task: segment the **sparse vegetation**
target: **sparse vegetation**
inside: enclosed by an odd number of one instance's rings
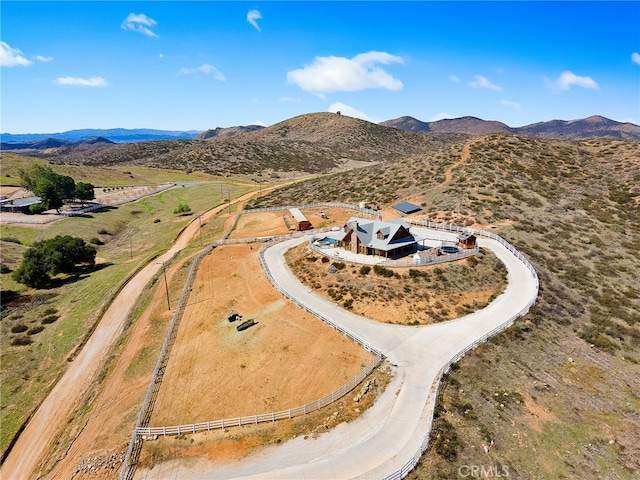
[[[473,267],[463,261],[444,265],[439,267],[427,266],[416,268],[399,268],[393,269],[378,265],[372,267],[348,265],[344,262],[333,262],[327,270],[308,260],[312,254],[308,246],[303,244],[285,254],[290,267],[302,282],[313,288],[320,295],[324,295],[333,302],[340,302],[343,307],[365,316],[386,322],[413,325],[428,324],[452,318],[461,312],[468,313],[482,308],[502,291],[506,283],[506,272],[500,261],[492,254],[488,254]],[[322,257],[323,261],[329,262],[328,257]],[[373,270],[375,275],[368,274]]]

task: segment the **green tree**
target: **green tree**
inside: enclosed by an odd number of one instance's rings
[[[63,205],[63,201],[61,189],[55,178],[49,175],[43,175],[36,180],[34,188],[32,190],[34,194],[41,198],[42,204],[46,210],[53,209],[57,210]]]
[[[56,275],[60,273],[74,273],[80,265],[95,265],[96,250],[82,239],[65,235],[34,243],[25,253],[21,264],[13,274],[14,280],[34,288],[41,288],[50,284],[52,275]]]
[[[75,198],[82,201],[86,201],[93,200],[95,197],[94,191],[94,187],[91,183],[79,182],[75,186]]]
[[[39,165],[34,165],[30,170],[20,170],[21,183],[23,187],[31,191],[41,198],[43,206],[47,209],[58,209],[63,205],[65,201],[74,199],[76,196],[76,187],[75,182],[72,177],[58,174],[53,171],[50,167]]]

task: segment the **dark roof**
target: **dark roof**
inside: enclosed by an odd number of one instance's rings
[[[476,238],[474,234],[470,232],[465,232],[463,233],[462,233],[457,236],[458,240],[464,241],[469,239],[473,237],[474,238]]]
[[[396,204],[391,207],[405,214],[408,214],[416,212],[421,210],[423,209],[419,206],[408,202],[403,202]]]
[[[374,248],[383,251],[388,251],[414,244],[416,239],[409,232],[409,225],[402,219],[394,219],[387,222],[376,220],[372,220],[352,217],[347,221],[346,226],[355,230],[360,242],[370,248]],[[402,226],[406,230],[407,236],[393,240]],[[385,236],[382,239],[376,238],[379,231]],[[345,236],[347,232],[343,232]]]

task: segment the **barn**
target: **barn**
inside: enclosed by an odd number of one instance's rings
[[[296,222],[298,231],[303,231],[312,229],[313,227],[309,220],[306,218],[298,208],[291,208],[289,210]]]

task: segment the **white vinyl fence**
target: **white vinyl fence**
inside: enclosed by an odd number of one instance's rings
[[[193,261],[165,339],[159,358],[137,419],[133,434],[126,453],[119,480],[132,480],[142,446],[142,435],[170,435],[273,421],[303,415],[323,407],[348,393],[372,371],[384,358],[382,351],[315,309],[294,297],[280,287],[275,281],[264,259],[264,252],[267,247],[281,241],[314,233],[313,231],[301,232],[278,237],[262,237],[228,240],[240,214],[245,213],[280,210],[293,207],[273,207],[269,208],[240,211],[230,229],[223,235],[223,239],[208,246]],[[355,377],[337,390],[322,398],[302,406],[282,411],[263,414],[184,425],[159,427],[148,427],[149,422],[172,347],[177,335],[178,327],[185,309],[200,260],[218,245],[257,242],[265,242],[259,253],[260,261],[267,277],[274,287],[293,302],[361,345],[375,355],[374,359]],[[496,240],[526,265],[536,282],[536,292],[522,310],[453,356],[439,371],[437,387],[432,391],[427,401],[433,408],[438,397],[442,376],[448,372],[450,365],[461,359],[466,353],[512,324],[518,318],[528,313],[530,307],[536,302],[539,283],[537,273],[528,260],[508,242],[498,235],[489,232],[450,225],[416,221],[408,219],[408,223],[424,227],[452,232],[469,232]],[[430,417],[427,433],[419,449],[401,469],[388,476],[384,480],[402,479],[414,468],[429,444],[433,418]],[[328,203],[318,203],[296,207],[300,208],[311,208],[321,206],[333,206],[353,209],[377,216],[378,212],[346,204]]]
[[[483,236],[498,241],[519,259],[530,271],[536,282],[536,291],[523,309],[483,336],[454,355],[440,370],[437,377],[437,386],[431,392],[427,401],[433,411],[441,389],[443,376],[449,371],[451,365],[459,360],[467,353],[486,341],[491,337],[512,325],[518,318],[527,314],[536,301],[539,289],[539,280],[536,271],[529,261],[511,244],[498,235],[489,232],[450,225],[407,220],[412,224],[441,230],[472,233],[477,236]],[[427,433],[420,447],[410,460],[399,470],[385,477],[384,480],[398,480],[403,478],[414,468],[429,445],[433,423],[433,415],[428,420]]]

